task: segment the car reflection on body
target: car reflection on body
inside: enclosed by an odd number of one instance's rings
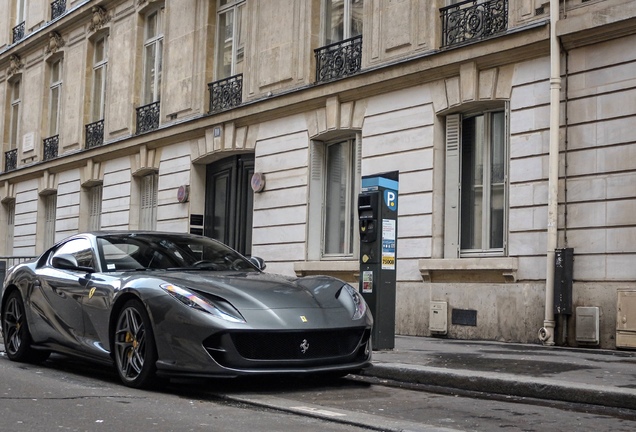
[[[372,317],[361,295],[347,283],[328,276],[290,277],[265,273],[262,260],[244,257],[220,242],[201,236],[174,233],[126,231],[83,233],[65,239],[34,260],[14,266],[7,273],[2,293],[1,320],[6,354],[10,360],[25,362],[44,361],[53,351],[115,366],[124,385],[139,388],[149,387],[170,377],[189,376],[213,377],[270,374],[316,374],[343,375],[370,366]]]

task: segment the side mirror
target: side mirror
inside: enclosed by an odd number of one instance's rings
[[[51,262],[53,267],[60,269],[76,271],[93,272],[94,270],[93,268],[80,266],[74,256],[70,254],[62,254],[53,257]]]
[[[259,257],[252,256],[247,259],[255,266],[255,267],[262,271],[266,268],[266,264],[264,260],[263,259]]]

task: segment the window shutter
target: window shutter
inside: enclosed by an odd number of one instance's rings
[[[158,174],[151,174],[141,178],[140,227],[141,230],[154,230],[156,225],[156,221]]]
[[[459,212],[460,170],[460,148],[461,126],[461,115],[457,114],[446,116],[446,149],[445,194],[444,253],[444,258],[455,258],[459,257]]]
[[[45,248],[49,248],[54,244],[55,240],[55,222],[56,216],[57,194],[46,196],[45,201],[45,232],[44,238]]]
[[[98,231],[101,227],[101,222],[102,198],[103,186],[99,185],[91,188],[90,191],[90,203],[89,226],[89,230],[94,231]]]
[[[321,256],[322,222],[323,193],[323,171],[325,148],[324,144],[320,142],[311,142],[310,147],[310,170],[309,193],[309,202],[307,242],[307,258],[310,260],[319,260]]]

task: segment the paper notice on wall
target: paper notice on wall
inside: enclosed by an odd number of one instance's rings
[[[365,293],[372,293],[373,291],[373,271],[363,271],[362,278],[362,292]]]
[[[381,270],[395,270],[395,257],[396,221],[391,219],[383,219],[382,224],[382,255]]]

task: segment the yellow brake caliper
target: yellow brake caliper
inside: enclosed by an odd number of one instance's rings
[[[128,343],[132,343],[133,349],[128,352],[127,356],[130,358],[132,357],[133,353],[137,346],[137,342],[132,333],[128,331],[127,333],[126,331],[125,342]]]

